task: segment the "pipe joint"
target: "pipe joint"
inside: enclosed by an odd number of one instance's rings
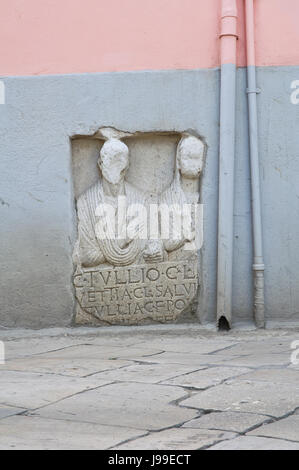
[[[237,28],[237,17],[233,16],[224,16],[226,17],[222,17],[221,26],[220,38],[224,37],[225,36],[235,37],[236,39],[240,38],[238,37]]]
[[[255,271],[264,271],[265,269],[265,265],[263,264],[253,264],[252,268],[254,272]]]

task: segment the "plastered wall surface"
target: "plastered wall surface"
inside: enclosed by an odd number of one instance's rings
[[[109,0],[34,0],[12,0],[1,3],[0,30],[0,76],[106,72],[117,71],[214,68],[220,65],[219,46],[220,0]],[[299,8],[299,0],[255,0],[257,64],[261,66],[286,65],[295,65],[299,63],[299,52],[298,48],[299,34],[298,22]],[[237,0],[239,17],[238,26],[238,66],[246,65],[244,18],[244,0]]]
[[[73,272],[71,256],[76,235],[76,219],[74,205],[70,136],[93,134],[100,126],[109,126],[130,131],[148,131],[198,129],[204,135],[208,136],[211,143],[211,158],[205,172],[213,171],[217,158],[217,111],[214,98],[218,95],[218,71],[199,72],[174,72],[85,75],[5,79],[7,100],[1,114],[1,133],[2,149],[1,170],[3,177],[1,192],[3,219],[1,230],[1,264],[4,268],[1,283],[1,295],[3,302],[1,313],[1,323],[7,325],[31,326],[35,327],[69,324],[73,313],[74,297],[71,280]],[[215,199],[212,216],[216,220]],[[213,194],[216,190],[211,187],[207,192]],[[211,260],[216,253],[210,253]]]
[[[204,205],[204,243],[201,254],[201,277],[200,318],[202,322],[215,320],[217,234],[220,58],[219,49],[220,0],[110,0],[12,0],[1,5],[0,26],[0,102],[0,124],[1,146],[0,171],[0,261],[1,265],[0,292],[1,298],[0,325],[35,327],[70,325],[74,314],[73,267],[71,256],[77,234],[75,198],[95,177],[92,165],[83,166],[82,159],[86,154],[77,147],[76,162],[72,161],[72,136],[91,135],[100,127],[109,126],[133,132],[153,132],[194,130],[207,142],[208,150],[201,186],[201,201]],[[281,321],[299,321],[299,259],[298,146],[299,105],[291,104],[292,82],[299,79],[299,57],[298,0],[255,0],[257,80],[261,92],[258,96],[259,140],[261,167],[261,187],[265,261],[266,318]],[[235,183],[233,296],[233,321],[252,320],[252,249],[246,84],[246,62],[243,0],[238,0],[238,58]],[[139,145],[138,138],[131,149],[132,168],[127,176],[135,182],[143,171],[138,159]],[[163,168],[170,182],[173,162],[166,159]],[[97,149],[92,142],[89,154],[94,163]],[[157,191],[158,178],[148,182]]]
[[[208,149],[201,190],[201,201],[204,205],[204,245],[202,249],[202,288],[200,312],[202,321],[213,321],[215,316],[217,230],[219,102],[219,69],[209,70],[146,72],[16,78],[5,78],[6,104],[0,109],[1,155],[0,165],[1,179],[0,204],[1,216],[1,243],[0,247],[1,279],[0,293],[1,297],[0,325],[7,326],[45,327],[70,324],[74,311],[74,294],[71,281],[73,270],[71,255],[76,237],[76,217],[74,203],[71,136],[92,134],[101,126],[111,126],[133,132],[182,131],[192,129],[205,138]],[[258,98],[260,133],[262,202],[266,272],[266,314],[268,319],[299,321],[299,302],[298,285],[299,279],[297,242],[299,237],[298,168],[296,133],[299,121],[299,107],[290,103],[291,82],[299,77],[299,67],[258,68],[258,84],[262,91]],[[239,69],[238,74],[237,127],[235,209],[235,252],[233,289],[234,321],[251,319],[251,235],[247,127],[247,115],[245,69]]]

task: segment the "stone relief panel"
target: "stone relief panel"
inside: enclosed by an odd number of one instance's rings
[[[104,127],[90,138],[77,137],[73,141],[73,162],[74,184],[78,223],[78,237],[73,252],[74,270],[73,280],[77,304],[75,320],[77,324],[106,325],[118,324],[131,325],[157,322],[164,323],[190,320],[195,314],[200,285],[199,271],[199,252],[202,242],[202,207],[199,203],[199,184],[204,162],[205,146],[200,138],[189,133],[175,134],[131,134]]]

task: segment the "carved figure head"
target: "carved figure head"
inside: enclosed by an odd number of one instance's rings
[[[177,166],[180,171],[182,175],[188,178],[197,178],[202,171],[204,159],[204,151],[205,149],[204,144],[199,138],[192,136],[186,136],[188,137],[183,137],[179,144],[178,148],[177,157]]]
[[[98,165],[101,171],[103,176],[106,180],[112,184],[117,184],[122,180],[129,165],[129,150],[126,144],[119,140],[114,138],[112,138],[105,142],[101,149],[100,154],[98,161]]]

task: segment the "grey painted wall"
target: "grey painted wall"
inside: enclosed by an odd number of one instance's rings
[[[71,151],[70,136],[77,134],[91,134],[101,126],[110,126],[129,131],[181,131],[194,128],[208,143],[207,160],[202,183],[202,201],[205,205],[204,242],[202,253],[203,286],[202,291],[202,321],[212,321],[215,317],[216,270],[219,105],[219,70],[196,70],[192,71],[139,72],[57,76],[4,78],[6,89],[6,105],[0,105],[1,156],[0,161],[0,228],[1,298],[0,325],[35,327],[69,325],[73,316],[74,300],[71,284],[72,268],[71,255],[76,234],[76,225],[71,168]],[[262,91],[258,98],[259,112],[263,213],[266,274],[266,313],[268,319],[299,320],[299,189],[299,161],[297,157],[299,117],[299,107],[290,103],[291,82],[299,77],[299,67],[270,68],[258,69],[258,84]],[[250,195],[248,153],[246,86],[245,70],[239,69],[238,74],[235,210],[235,248],[233,290],[234,320],[252,319]]]

